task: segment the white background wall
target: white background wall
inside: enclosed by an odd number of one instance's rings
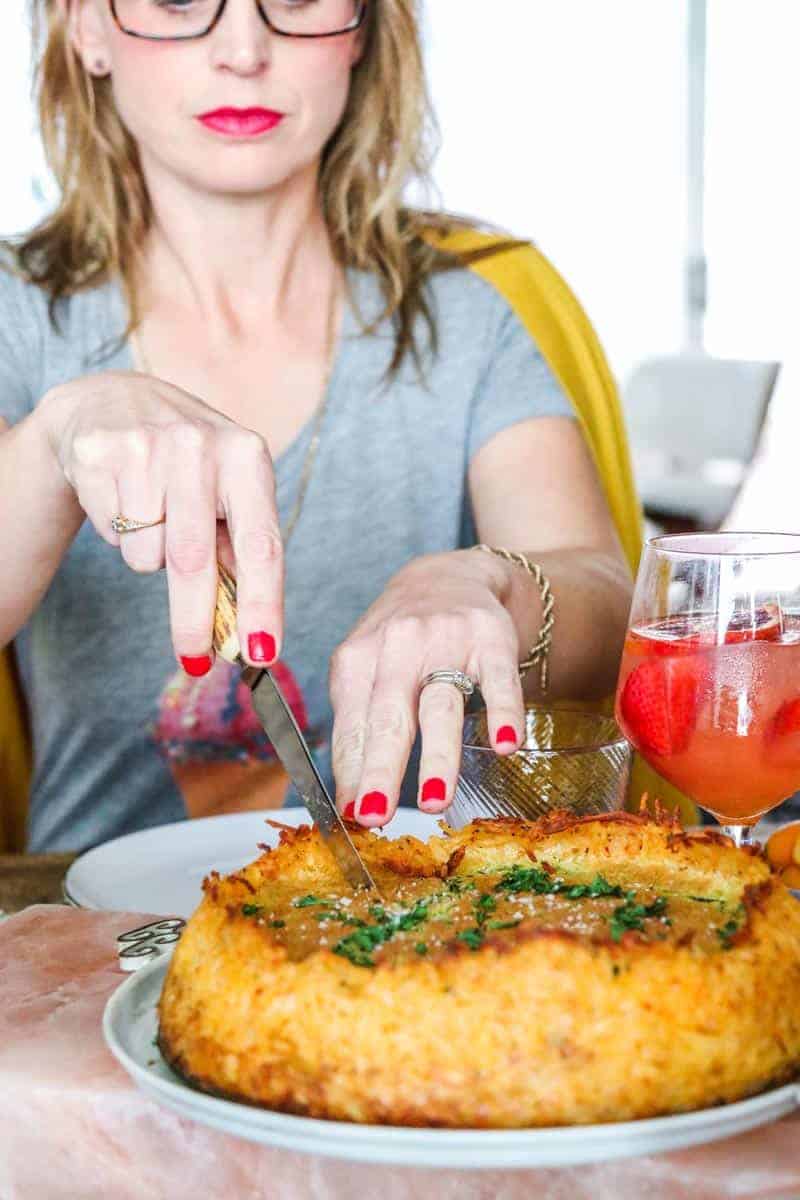
[[[567,277],[587,307],[621,377],[640,357],[679,348],[683,332],[683,301],[686,0],[426,0],[426,31],[431,87],[444,139],[435,177],[446,207],[481,216],[537,241]],[[787,357],[796,339],[800,263],[798,142],[800,133],[800,0],[709,0],[708,240],[711,298],[707,328],[709,349],[722,355]],[[21,230],[43,210],[31,180],[42,167],[27,96],[27,0],[5,0],[0,18],[0,102],[12,118],[4,121],[4,168],[0,199],[0,231]]]
[[[0,231],[7,233],[25,228],[42,212],[42,205],[34,193],[34,177],[42,172],[42,157],[35,131],[34,115],[30,101],[30,61],[29,0],[4,0],[0,17],[0,106],[7,115],[2,124],[3,167],[0,188]]]
[[[681,336],[682,287],[685,6],[683,0],[512,0],[429,0],[427,8],[430,31],[429,58],[432,90],[444,140],[437,175],[446,206],[485,217],[537,241],[573,285],[588,308],[617,367],[621,368],[660,341],[671,345]]]
[[[800,68],[800,2],[794,0],[711,0],[709,26],[708,155],[707,171],[708,205],[707,238],[711,275],[707,337],[710,350],[723,354],[782,359],[792,371],[800,357]]]

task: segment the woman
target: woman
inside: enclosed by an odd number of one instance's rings
[[[31,849],[80,848],[126,831],[193,814],[282,804],[286,786],[233,668],[213,658],[211,637],[218,555],[238,576],[240,645],[249,664],[273,664],[345,813],[367,826],[387,823],[402,793],[433,813],[449,805],[458,769],[463,702],[453,682],[422,683],[433,670],[462,671],[480,682],[496,753],[512,753],[523,730],[523,692],[517,666],[540,636],[550,582],[557,621],[549,668],[551,695],[601,695],[613,688],[630,596],[628,572],[589,457],[565,397],[509,306],[491,287],[423,240],[424,217],[402,206],[401,192],[411,176],[424,176],[425,95],[413,0],[39,0],[48,23],[39,87],[43,132],[63,195],[58,211],[7,253],[7,271],[0,274],[0,511],[6,533],[0,552],[0,646],[14,639],[33,722],[36,763],[30,818]],[[472,543],[524,552],[539,576]],[[422,736],[419,768],[405,772],[417,728]],[[525,676],[527,696],[541,695],[541,671]],[[146,527],[117,534],[111,521],[122,516]]]

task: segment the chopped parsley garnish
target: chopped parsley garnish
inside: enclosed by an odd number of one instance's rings
[[[393,921],[398,931],[406,931],[414,929],[428,918],[428,901],[417,901],[413,909],[397,918]]]
[[[570,885],[539,867],[525,867],[517,863],[504,873],[503,877],[495,886],[495,892],[502,891],[514,894],[529,892],[539,895],[562,895],[565,899],[576,900],[587,898],[612,898],[624,900],[623,904],[616,907],[610,919],[610,931],[613,941],[619,941],[627,930],[643,930],[645,919],[664,915],[668,901],[660,897],[649,905],[635,903],[636,892],[611,883],[599,873],[591,883]]]
[[[452,894],[460,894],[468,890],[476,890],[476,885],[474,881],[463,876],[452,876],[445,881],[446,890]]]
[[[504,873],[503,877],[495,886],[495,891],[507,891],[513,893],[530,892],[541,895],[551,895],[562,894],[569,899],[613,897],[629,900],[633,898],[635,892],[627,892],[620,886],[609,883],[603,876],[598,874],[590,884],[570,885],[539,867],[524,867],[516,863]]]
[[[473,927],[461,931],[457,934],[457,938],[467,944],[472,951],[476,951],[482,946],[484,939],[484,934],[483,930],[477,927]]]
[[[732,918],[726,922],[724,926],[718,927],[716,931],[722,945],[722,949],[730,949],[732,945],[732,940],[739,931],[740,925],[736,919]]]
[[[497,907],[497,899],[489,893],[482,893],[475,903],[476,920],[479,926],[483,924]]]
[[[283,919],[274,919],[269,922],[270,927],[277,928],[281,928],[285,927],[286,923]]]
[[[666,912],[667,902],[665,898],[659,897],[649,905],[638,904],[630,900],[614,909],[609,924],[611,939],[620,942],[625,932],[632,930],[640,931],[644,929],[644,921],[653,917],[661,916]]]
[[[367,923],[351,915],[339,908],[329,908],[313,914],[313,919],[321,923],[331,921],[348,926],[362,927]]]
[[[243,904],[241,910],[243,916],[250,917],[257,916],[262,910],[261,906],[250,904]]]
[[[530,892],[537,894],[555,894],[563,889],[563,882],[552,877],[543,869],[536,867],[526,867],[516,864],[505,872],[502,878],[495,886],[494,891],[505,891],[513,893]]]
[[[392,936],[393,930],[390,924],[370,926],[366,925],[355,930],[341,939],[333,948],[333,952],[348,959],[353,965],[369,967],[376,966],[372,954],[377,947]]]
[[[576,885],[568,887],[564,893],[568,899],[577,899],[587,897],[595,898],[608,897],[632,899],[635,894],[634,892],[625,892],[621,886],[610,884],[602,875],[597,875],[589,885]]]
[[[480,880],[455,876],[445,880],[443,891],[427,895],[405,911],[375,903],[368,908],[369,920],[362,920],[348,915],[332,901],[309,895],[294,902],[297,907],[321,906],[314,916],[319,922],[334,921],[353,928],[331,946],[331,951],[359,967],[376,967],[375,951],[398,935],[417,931],[428,920],[445,925],[452,924],[452,899],[469,892],[477,893],[468,898],[467,915],[471,909],[474,925],[457,931],[453,942],[462,942],[474,952],[483,947],[488,932],[517,928],[523,920],[522,913],[505,920],[500,901],[514,904],[513,897],[521,893],[540,895],[560,895],[564,900],[609,899],[620,901],[608,918],[611,938],[617,943],[630,930],[643,931],[647,920],[658,917],[667,925],[667,898],[658,897],[649,904],[636,902],[636,892],[610,882],[600,873],[589,883],[571,884],[544,866],[517,864],[503,870],[489,891],[480,891]],[[429,953],[429,942],[409,939],[408,944],[420,956]]]
[[[345,936],[332,948],[334,953],[347,958],[353,965],[371,967],[375,965],[372,955],[375,949],[390,939],[398,932],[406,932],[415,929],[428,918],[428,901],[418,901],[411,910],[394,917],[388,915],[382,906],[374,906],[370,910],[371,915],[383,914],[381,918],[374,926],[360,921],[354,932]],[[347,924],[355,924],[357,919],[349,918],[342,921]]]

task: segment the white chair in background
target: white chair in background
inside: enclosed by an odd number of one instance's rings
[[[635,369],[622,393],[637,485],[646,514],[657,521],[661,518],[684,521],[699,529],[716,529],[729,511],[755,453],[768,404],[777,380],[780,363],[719,359],[698,352],[648,359]]]

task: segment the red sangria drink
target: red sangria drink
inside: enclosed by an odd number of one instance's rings
[[[629,741],[657,772],[715,816],[740,845],[749,826],[800,788],[800,536],[732,533],[665,536],[648,542],[640,569],[617,690],[616,719]]]

